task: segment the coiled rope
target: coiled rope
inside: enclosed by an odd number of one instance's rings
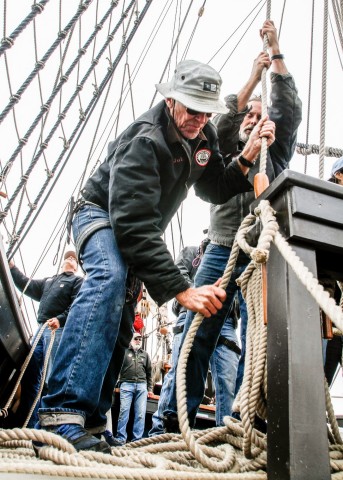
[[[266,344],[266,328],[264,324],[261,297],[261,267],[268,259],[270,244],[274,242],[281,254],[290,265],[299,279],[338,328],[343,329],[343,312],[303,264],[279,232],[274,213],[268,201],[262,200],[254,213],[247,216],[240,227],[220,286],[225,289],[231,276],[240,248],[250,255],[252,260],[240,278],[241,287],[247,303],[248,311],[247,350],[243,383],[237,399],[242,419],[241,423],[229,417],[224,418],[225,426],[206,430],[190,430],[187,415],[187,401],[185,387],[185,374],[187,359],[194,337],[203,317],[197,314],[190,328],[181,351],[177,375],[177,396],[179,420],[181,435],[167,434],[138,441],[122,447],[112,448],[112,456],[94,452],[76,452],[73,446],[58,436],[43,430],[17,429],[0,431],[0,472],[33,473],[77,477],[139,479],[204,479],[209,480],[230,479],[267,479],[266,436],[254,428],[255,415],[267,419]],[[329,392],[326,385],[326,398],[329,427],[328,433],[330,462],[333,480],[343,479],[343,445],[331,403]],[[251,247],[246,240],[247,232],[254,220],[260,220],[263,228],[256,248]],[[37,440],[48,445],[39,450],[40,460],[34,458],[30,441]]]

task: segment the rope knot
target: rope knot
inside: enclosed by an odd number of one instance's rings
[[[255,248],[251,251],[250,255],[252,259],[256,264],[260,264],[265,263],[268,261],[269,255],[269,251],[264,249],[259,248]]]

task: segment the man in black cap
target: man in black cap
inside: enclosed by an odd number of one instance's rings
[[[95,450],[110,453],[109,445],[90,433],[99,433],[106,423],[106,413],[111,406],[112,394],[116,379],[112,371],[120,369],[123,359],[123,352],[119,354],[117,348],[129,319],[123,321],[122,316],[125,301],[125,284],[129,268],[144,283],[152,298],[160,305],[175,297],[185,308],[200,312],[208,317],[220,309],[225,298],[225,291],[216,284],[193,289],[180,273],[163,239],[163,233],[192,186],[199,197],[208,202],[223,203],[238,193],[251,190],[252,186],[245,177],[250,169],[237,160],[225,167],[219,149],[216,130],[209,120],[212,114],[227,112],[226,108],[220,98],[221,76],[211,66],[192,60],[186,60],[179,63],[170,82],[157,85],[157,90],[166,98],[135,121],[114,141],[109,144],[107,157],[81,191],[82,198],[73,221],[74,238],[87,275],[82,287],[69,313],[69,317],[49,382],[49,394],[43,398],[39,415],[41,427],[64,437],[78,450]],[[274,124],[265,116],[251,134],[256,141],[255,148],[261,148],[261,137],[266,137],[268,145],[274,141]],[[245,158],[249,160],[251,152],[245,151]],[[74,342],[64,341],[71,336]]]
[[[20,291],[34,300],[40,302],[37,314],[37,321],[40,328],[46,321],[48,325],[39,340],[21,383],[22,396],[20,405],[14,419],[16,426],[23,426],[27,416],[39,390],[44,360],[51,338],[51,331],[55,331],[54,343],[51,352],[45,381],[47,382],[61,337],[63,328],[66,322],[69,310],[81,286],[83,279],[75,274],[78,269],[78,260],[74,250],[65,252],[60,274],[41,279],[31,279],[25,276],[15,265],[13,260],[8,261],[14,283]],[[38,420],[38,406],[29,420],[28,427],[34,427]],[[32,342],[33,343],[39,331],[38,330]]]

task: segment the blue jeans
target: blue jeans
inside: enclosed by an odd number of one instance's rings
[[[51,331],[47,326],[37,344],[23,377],[21,382],[22,390],[20,405],[16,413],[16,426],[22,427],[33,404],[37,396],[40,386],[42,377],[42,373],[44,361],[51,338]],[[62,330],[61,328],[56,330],[54,342],[49,359],[45,381],[47,383],[51,368],[56,352]],[[38,421],[38,411],[40,404],[40,399],[37,403],[35,408],[28,423],[28,428],[33,428]],[[31,343],[33,344],[40,331],[41,324]]]
[[[171,368],[164,377],[161,390],[157,409],[154,413],[152,417],[152,427],[149,432],[149,437],[165,433],[164,432],[163,415],[164,410],[165,410],[172,385],[173,377],[176,370],[178,360],[180,351],[181,345],[182,332],[174,335],[173,340],[172,349]],[[186,312],[182,312],[177,320],[176,325],[180,327],[184,325],[184,323],[186,316]]]
[[[41,427],[66,423],[76,423],[92,427],[106,425],[106,413],[111,407],[113,390],[122,364],[125,349],[132,337],[126,333],[132,331],[133,317],[130,312],[122,317],[123,308],[125,301],[125,284],[127,273],[127,266],[121,255],[112,228],[103,228],[96,231],[88,238],[83,247],[80,256],[83,268],[87,274],[78,295],[71,307],[49,380],[49,392],[42,400],[42,407],[39,411]],[[73,232],[75,241],[82,232],[97,221],[108,220],[108,213],[96,206],[85,205],[76,214],[73,223]]]
[[[52,368],[58,347],[60,343],[61,337],[63,332],[63,328],[59,328],[55,330],[55,334],[54,341],[50,355],[49,361],[48,363],[46,376],[45,381],[46,385],[47,384],[50,376],[51,374]],[[50,341],[51,337],[51,331],[47,326],[43,334],[44,350],[44,357],[46,353],[49,346]]]
[[[117,433],[114,439],[123,444],[126,442],[127,436],[126,428],[129,418],[132,401],[134,405],[134,417],[132,441],[140,440],[143,436],[145,424],[145,418],[147,403],[147,387],[146,383],[139,383],[123,382],[120,386],[120,409],[117,427]]]
[[[246,335],[248,319],[247,306],[245,301],[242,295],[241,290],[238,290],[238,294],[240,314],[240,329],[241,351],[241,355],[239,361],[235,389],[235,396],[236,396],[241,386],[243,379],[245,362],[246,342]]]
[[[203,398],[207,373],[211,356],[215,349],[220,333],[228,339],[237,342],[236,332],[230,314],[235,293],[238,289],[236,281],[249,262],[247,255],[240,254],[238,258],[229,283],[226,289],[227,297],[221,310],[209,318],[204,318],[195,336],[193,345],[188,358],[186,374],[187,407],[190,425],[194,425],[198,408]],[[210,243],[207,247],[194,279],[195,287],[215,283],[223,274],[231,252],[230,248]],[[172,380],[172,386],[164,413],[166,415],[177,413],[176,390],[176,373]],[[195,314],[188,310],[182,340],[183,342]],[[235,358],[235,365],[226,364],[224,371],[236,373],[237,362]],[[224,394],[218,398],[225,400]],[[225,322],[225,329],[221,332],[223,327]]]
[[[239,355],[223,344],[216,345],[216,347],[210,359],[211,373],[215,388],[216,402],[216,410],[215,414],[217,426],[224,425],[223,418],[232,414],[232,405],[234,400],[237,370],[239,361]]]

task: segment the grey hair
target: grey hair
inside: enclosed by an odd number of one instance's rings
[[[253,94],[248,101],[248,103],[252,102],[253,101],[262,102],[262,96],[260,95]]]

